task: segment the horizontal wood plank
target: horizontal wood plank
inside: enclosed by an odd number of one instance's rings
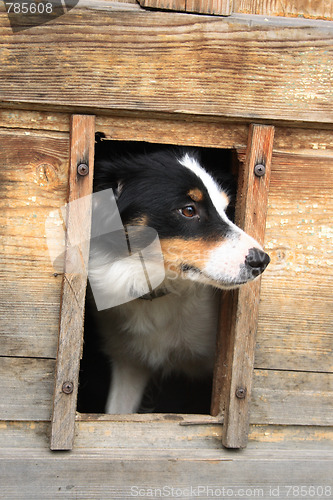
[[[51,420],[53,394],[55,361],[47,359],[23,358],[13,358],[0,357],[0,420]]]
[[[304,372],[289,372],[265,370],[254,370],[254,376],[250,423],[255,424],[262,424],[271,423],[297,425],[333,425],[333,374]],[[0,420],[47,420],[51,419],[54,369],[55,364],[54,360],[17,358],[0,358],[0,382],[1,386],[0,399]]]
[[[333,374],[316,373],[308,372],[291,372],[267,370],[254,370],[253,391],[250,420],[253,423],[303,425],[332,425],[333,421],[333,403],[332,399],[333,383]],[[320,412],[316,413],[319,406]]]
[[[333,198],[333,159],[293,155],[275,154],[273,160],[265,242],[265,248],[270,255],[272,260],[262,278],[261,300],[260,304],[255,367],[290,370],[305,370],[323,372],[333,372],[333,358],[332,354],[333,328],[332,291],[333,287],[332,258],[333,237],[332,228]]]
[[[68,136],[64,134],[29,132],[14,130],[9,131],[1,130],[0,135],[2,146],[0,153],[0,159],[2,167],[1,176],[1,196],[0,227],[2,238],[2,250],[1,273],[12,275],[29,276],[33,269],[41,274],[49,276],[53,269],[49,255],[45,233],[45,222],[51,211],[57,209],[65,203],[67,187],[68,155],[69,145]]]
[[[96,130],[105,134],[107,139],[143,141],[166,144],[173,144],[220,148],[246,148],[248,133],[248,125],[241,123],[234,123],[206,117],[205,121],[195,116],[172,118],[166,114],[162,114],[158,117],[154,118],[147,114],[127,116],[121,116],[120,112],[115,114],[110,110],[110,116],[96,115]],[[315,157],[333,157],[333,139],[331,130],[314,128],[308,129],[304,128],[276,126],[273,147],[274,152],[282,152]],[[11,129],[69,132],[69,114],[63,113],[53,113],[42,111],[31,111],[15,109],[0,109],[0,127],[6,128],[8,133]]]
[[[61,291],[61,276],[39,277],[36,272],[36,276],[26,277],[14,276],[10,277],[2,277],[2,283],[0,287],[0,356],[14,356],[55,358],[57,351],[57,337]]]
[[[156,452],[163,450],[192,453],[194,449],[201,449],[212,454],[219,453],[220,458],[229,453],[226,449],[221,448],[222,426],[211,423],[200,423],[203,419],[203,415],[156,415],[107,416],[108,420],[104,419],[105,415],[80,415],[75,425],[75,446],[73,453],[85,452],[89,450],[102,455],[110,449],[112,454],[127,454],[126,448],[132,449],[134,439],[136,450]],[[315,449],[332,450],[333,432],[333,427],[299,426],[250,425],[248,448],[241,453],[233,454],[233,459],[237,459],[250,454],[260,446],[260,450],[295,450],[304,444],[307,450]],[[10,450],[18,449],[49,450],[50,422],[36,421],[0,421],[0,448]],[[197,422],[192,425],[182,425],[182,421],[186,422],[196,420],[192,417],[197,417]]]
[[[308,123],[333,123],[332,76],[331,72],[333,52],[333,28],[325,22],[309,21],[264,19],[226,18],[145,11],[134,8],[126,12],[116,5],[103,1],[104,9],[86,5],[76,7],[66,14],[49,23],[13,34],[3,7],[0,16],[0,38],[2,47],[0,84],[2,105],[29,106],[90,112],[113,110],[176,113],[180,115],[214,116],[252,121],[260,119]],[[22,75],[29,75],[29,85],[22,86]]]
[[[60,498],[72,499],[83,498],[98,498],[127,499],[137,496],[141,498],[156,498],[164,496],[188,498],[196,497],[201,498],[227,498],[222,492],[227,492],[228,497],[243,498],[259,497],[267,499],[273,496],[282,499],[289,499],[291,490],[288,486],[303,487],[302,491],[319,492],[326,486],[326,494],[330,495],[331,483],[332,452],[319,449],[309,451],[304,443],[296,450],[256,450],[236,455],[231,452],[196,450],[187,451],[151,450],[144,451],[132,446],[126,450],[111,450],[98,453],[85,450],[67,455],[36,450],[19,450],[15,453],[5,450],[0,460],[0,478],[2,486],[2,494],[6,498],[41,500]],[[316,498],[326,498],[319,494]],[[243,496],[247,490],[247,497]]]

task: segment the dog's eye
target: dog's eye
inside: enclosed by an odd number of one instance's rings
[[[197,212],[195,207],[191,205],[185,207],[181,209],[180,210],[181,214],[186,217],[189,218],[193,217],[197,215]]]

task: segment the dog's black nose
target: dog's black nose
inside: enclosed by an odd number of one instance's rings
[[[245,259],[245,263],[251,268],[252,272],[255,276],[257,276],[263,272],[266,268],[270,261],[270,258],[268,254],[261,250],[257,248],[251,248],[248,253],[248,254]]]

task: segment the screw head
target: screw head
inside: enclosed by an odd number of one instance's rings
[[[78,174],[82,176],[86,176],[89,172],[89,166],[86,164],[82,163],[78,165],[77,170]]]
[[[66,394],[71,394],[73,392],[74,388],[74,384],[72,382],[68,381],[67,381],[63,383],[62,388],[62,392]]]
[[[266,170],[266,169],[265,165],[261,164],[256,164],[254,168],[254,172],[257,177],[260,177],[264,175]]]
[[[236,397],[239,399],[243,399],[245,398],[247,393],[247,389],[242,387],[238,387],[235,392]]]

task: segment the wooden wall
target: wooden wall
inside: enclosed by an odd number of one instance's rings
[[[0,57],[0,86],[3,90],[1,99],[3,103],[19,103],[31,109],[38,107],[94,113],[97,109],[104,113],[118,111],[175,114],[185,118],[189,115],[248,121],[266,120],[329,124],[333,122],[332,87],[333,30],[330,23],[292,19],[232,18],[146,11],[134,4],[115,4],[103,2],[104,8],[94,8],[94,3],[76,7],[66,14],[49,23],[13,34],[6,15],[0,5],[0,37],[2,49]],[[26,75],[24,90],[22,90],[22,75]]]
[[[120,4],[105,1],[82,4],[50,23],[12,34],[2,2],[0,6],[0,164],[1,298],[0,345],[0,444],[3,448],[2,491],[7,498],[70,498],[129,497],[125,485],[170,482],[184,486],[201,481],[237,485],[263,484],[266,488],[289,484],[327,484],[331,462],[333,369],[332,362],[332,310],[330,297],[332,286],[332,171],[333,167],[332,24],[318,21],[261,19],[233,16],[229,19],[145,11],[134,3]],[[221,449],[221,422],[212,417],[164,416],[134,421],[79,415],[76,424],[76,450],[70,456],[48,452],[57,341],[61,280],[49,261],[44,226],[48,213],[66,202],[67,193],[70,113],[96,114],[96,130],[115,140],[137,140],[235,149],[240,161],[244,159],[249,123],[256,122],[276,125],[265,246],[273,261],[263,276],[257,340],[249,449],[237,455]],[[289,498],[284,488],[279,498]]]
[[[333,157],[331,135],[328,131],[277,128],[275,137],[265,245],[273,260],[263,277],[256,354],[251,422],[255,424],[276,424],[325,425],[332,424],[332,393],[333,389],[331,288],[332,284],[331,258],[332,238],[331,226]],[[51,266],[45,236],[45,221],[51,210],[65,203],[67,186],[68,134],[68,115],[39,112],[10,111],[2,110],[1,117],[2,204],[1,215],[4,247],[1,270],[4,284],[1,295],[3,307],[0,345],[2,360],[0,368],[3,388],[0,403],[0,418],[20,420],[50,420],[57,339],[61,278]],[[96,129],[115,139],[130,139],[193,144],[204,146],[236,148],[240,162],[244,157],[248,126],[243,125],[196,122],[191,124],[177,121],[97,117]]]
[[[220,15],[228,16],[236,13],[240,14],[270,16],[309,18],[331,20],[333,17],[333,6],[331,2],[326,0],[268,0],[171,0],[138,0],[141,6],[151,8],[162,9]]]

